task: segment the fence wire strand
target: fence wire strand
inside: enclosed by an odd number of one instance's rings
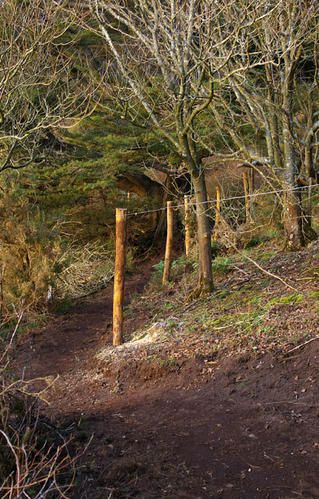
[[[254,199],[258,197],[277,194],[282,194],[290,192],[296,193],[301,192],[309,191],[316,187],[319,187],[319,183],[312,185],[294,188],[295,189],[281,189],[263,192],[259,192],[257,191],[249,193],[245,195],[241,195],[222,198],[220,200],[220,204],[230,201],[250,199]],[[128,212],[126,217],[132,217],[140,215],[153,214],[153,213],[162,212],[167,210],[166,206],[160,208],[147,210]],[[190,200],[188,205],[196,207],[202,205],[208,205],[207,211],[211,210],[216,204],[216,199],[209,199],[209,200],[198,203],[195,201]],[[180,208],[184,208],[184,203],[182,204],[173,205],[172,207],[175,211]]]

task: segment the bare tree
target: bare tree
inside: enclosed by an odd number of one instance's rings
[[[196,0],[164,2],[146,0],[113,2],[91,2],[98,24],[99,31],[106,41],[114,61],[114,71],[111,77],[111,86],[117,85],[122,99],[126,101],[126,113],[144,123],[156,128],[160,135],[171,144],[187,167],[191,175],[197,203],[197,215],[201,290],[210,291],[213,286],[211,259],[210,227],[206,211],[207,194],[204,171],[198,146],[199,132],[197,121],[201,113],[205,111],[213,98],[213,86],[207,62],[209,47],[208,26],[205,9],[200,9]]]
[[[42,160],[41,147],[46,144],[48,130],[73,126],[77,120],[88,114],[91,110],[92,84],[77,69],[78,53],[75,23],[76,16],[64,6],[65,2],[38,0],[23,2],[16,0],[6,0],[0,3],[0,171],[22,168],[31,163]]]
[[[256,163],[265,165],[269,171],[268,178],[273,185],[280,185],[284,192],[283,199],[283,215],[288,247],[298,250],[313,233],[309,229],[309,217],[305,217],[302,208],[300,186],[310,185],[316,176],[315,167],[315,159],[318,154],[318,110],[316,104],[318,89],[318,35],[319,5],[316,0],[305,0],[297,2],[291,0],[250,2],[239,1],[236,6],[224,1],[225,24],[232,25],[238,18],[238,10],[245,8],[247,22],[241,39],[242,47],[240,53],[251,59],[259,58],[262,62],[261,67],[248,65],[246,71],[240,75],[232,70],[238,66],[238,56],[229,58],[224,44],[218,46],[218,57],[228,58],[229,85],[232,93],[232,99],[238,101],[235,113],[228,99],[223,96],[220,109],[214,108],[213,112],[219,125],[229,137],[234,150],[254,167]],[[247,145],[247,137],[242,132],[244,127],[261,131],[265,147],[260,144],[253,152]],[[255,18],[254,24],[248,21]],[[228,122],[223,118],[228,115]]]
[[[242,28],[240,22],[246,23],[243,12],[232,26],[225,24],[224,12],[227,5],[223,2],[208,0],[204,2],[180,0],[163,1],[155,0],[125,0],[115,1],[91,0],[90,4],[98,24],[97,30],[106,42],[113,60],[113,72],[109,76],[108,82],[113,88],[117,86],[119,99],[125,102],[125,114],[133,119],[155,128],[162,137],[169,142],[187,168],[195,191],[199,249],[200,285],[202,291],[210,291],[213,286],[211,263],[211,230],[207,209],[207,197],[204,167],[201,159],[208,151],[206,139],[208,108],[215,105],[215,93],[221,81],[225,81],[229,70],[228,60],[237,50]],[[231,72],[242,72],[250,63],[257,64],[256,60],[241,64]],[[221,53],[222,49],[228,52],[227,57],[219,60],[216,55]],[[229,4],[236,5],[238,1],[230,0]]]

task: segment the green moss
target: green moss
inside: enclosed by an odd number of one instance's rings
[[[175,357],[166,357],[168,358],[163,358],[157,359],[157,361],[160,367],[165,367],[169,368],[172,367],[176,367],[177,365],[177,361]]]
[[[279,305],[296,304],[302,302],[304,298],[304,294],[294,293],[292,294],[279,297],[275,297],[269,301],[267,305],[269,307],[268,308],[273,306],[275,305]]]
[[[221,315],[217,318],[208,320],[205,318],[202,319],[202,323],[204,324],[206,328],[210,328],[211,329],[223,326],[226,322],[227,323],[233,322],[236,317],[234,314],[223,314],[225,315]]]
[[[262,300],[262,296],[260,295],[256,295],[256,293],[253,293],[253,296],[249,297],[248,302],[248,303],[252,304],[256,304],[257,305],[261,304]]]
[[[261,308],[256,309],[256,310],[239,314],[239,324],[238,324],[241,331],[250,332],[256,329],[262,322],[264,318],[265,312],[266,311],[262,308]]]

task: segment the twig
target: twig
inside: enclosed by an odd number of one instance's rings
[[[287,287],[298,293],[298,289],[292,286],[279,276],[267,270],[250,257],[247,255],[243,253],[237,248],[235,244],[231,243],[232,246],[235,250],[238,253],[254,265],[261,271],[267,275],[277,280],[278,280]]]
[[[244,274],[244,275],[249,276],[249,272],[248,274],[246,271],[235,265],[233,265],[233,268]]]
[[[314,408],[318,408],[319,406],[318,404],[307,403],[299,401],[291,400],[278,400],[280,401],[275,401],[260,403],[259,405],[265,406],[268,405],[274,405],[289,404],[302,406]]]
[[[1,364],[3,360],[7,355],[13,343],[15,337],[20,325],[22,319],[24,314],[24,310],[20,312],[18,319],[13,332],[11,336],[10,340],[3,354],[0,359],[0,364]]]
[[[319,336],[315,336],[317,337],[312,338],[301,344],[293,348],[284,354],[284,356],[288,356],[289,354],[302,348],[308,344],[314,341],[319,340]]]

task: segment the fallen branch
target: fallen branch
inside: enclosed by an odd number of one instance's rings
[[[234,250],[251,263],[255,266],[262,272],[271,277],[281,282],[283,285],[296,292],[299,293],[298,289],[292,286],[279,276],[267,270],[250,257],[242,252],[237,248],[235,244],[230,241],[230,243]]]
[[[277,280],[278,280],[287,287],[292,290],[298,293],[299,292],[298,289],[292,286],[279,276],[267,270],[260,265],[254,260],[248,256],[247,255],[243,255],[244,257],[245,258],[258,268],[261,271],[267,275]],[[237,251],[241,254],[239,250],[237,250]]]
[[[317,337],[312,338],[301,344],[293,348],[284,354],[285,357],[298,350],[302,348],[308,344],[309,344],[314,341],[319,340],[319,336],[315,336]]]

